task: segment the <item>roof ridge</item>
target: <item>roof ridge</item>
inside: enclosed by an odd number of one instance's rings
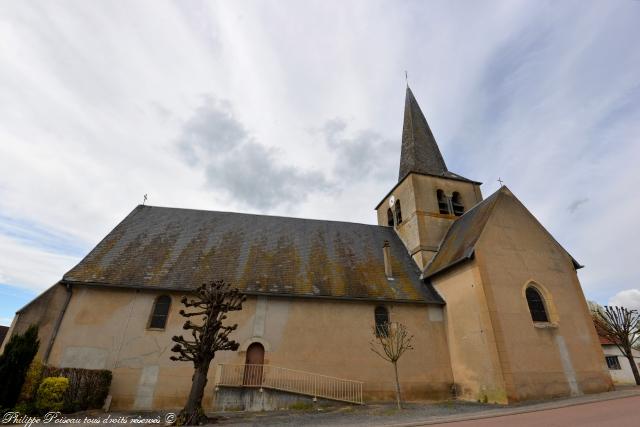
[[[419,280],[420,272],[399,237],[391,227],[332,221],[284,218],[271,216],[148,206],[138,206],[79,263],[63,276],[63,282],[102,285],[107,284],[150,289],[192,289],[201,283],[218,278],[228,280],[244,292],[258,292],[281,296],[356,298],[371,300],[403,300],[441,304],[442,300],[433,289]],[[382,247],[385,240],[390,241],[390,252],[394,265],[393,281],[385,273]]]
[[[310,221],[330,223],[348,224],[387,229],[390,227],[376,224],[369,224],[350,221],[329,220],[325,219],[311,218],[294,217],[279,215],[260,214],[243,212],[209,210],[203,209],[185,208],[166,206],[144,205],[137,205],[131,213],[135,212],[139,208],[148,208],[168,210],[177,210],[194,212],[238,215],[259,217],[268,218],[277,218],[304,221]]]
[[[523,207],[525,211],[532,219],[538,226],[550,239],[554,241],[556,245],[570,257],[575,269],[580,269],[584,267],[584,265],[580,264],[571,254],[556,238],[524,204],[522,201],[505,186],[503,186],[510,196],[514,198],[517,202],[519,204]]]

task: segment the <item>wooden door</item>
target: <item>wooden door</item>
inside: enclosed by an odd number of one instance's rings
[[[243,385],[250,386],[262,386],[262,375],[263,371],[262,366],[264,363],[264,347],[259,343],[252,343],[247,349],[243,382]]]

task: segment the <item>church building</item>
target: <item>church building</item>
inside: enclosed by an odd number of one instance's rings
[[[83,259],[50,288],[16,313],[9,334],[22,332],[31,324],[39,325],[41,359],[51,366],[112,370],[111,408],[121,410],[152,410],[182,408],[190,389],[193,365],[170,360],[173,335],[183,335],[180,298],[205,282],[223,278],[248,296],[242,311],[230,313],[228,322],[240,325],[231,337],[241,344],[237,352],[218,352],[212,364],[203,402],[207,410],[223,408],[243,393],[286,394],[359,403],[394,399],[395,385],[393,367],[369,349],[377,326],[402,323],[413,336],[413,348],[399,360],[399,378],[405,400],[459,399],[503,403],[607,391],[613,386],[577,273],[581,266],[550,234],[505,185],[484,199],[478,182],[450,171],[411,89],[406,89],[398,181],[376,206],[377,225],[138,205]]]

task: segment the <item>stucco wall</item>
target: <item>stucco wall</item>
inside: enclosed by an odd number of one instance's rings
[[[589,311],[570,257],[550,236],[527,210],[513,197],[502,197],[497,203],[477,245],[475,254],[485,288],[509,399],[514,401],[527,399],[605,391],[611,389],[611,381],[605,365],[602,352]],[[528,283],[534,283],[544,296],[551,323],[535,325],[531,318],[524,292]]]
[[[1,349],[0,352],[4,350],[4,346],[9,340],[11,335],[24,333],[30,325],[37,325],[40,344],[37,357],[43,358],[47,348],[60,313],[64,305],[67,298],[67,292],[64,285],[56,284],[48,289],[36,298],[27,306],[25,310],[15,316]]]
[[[603,352],[605,356],[618,356],[618,359],[621,369],[609,369],[609,373],[614,383],[614,384],[625,385],[635,385],[635,379],[628,360],[615,345],[602,345]],[[634,350],[635,363],[640,370],[640,351]]]
[[[170,362],[171,336],[182,334],[183,318],[178,314],[180,294],[172,294],[172,303],[166,329],[161,331],[147,329],[148,318],[158,292],[82,287],[76,287],[49,360],[53,365],[112,369],[114,375],[111,392],[113,396],[112,407],[116,409],[143,409],[178,408],[183,404],[191,383],[192,367],[188,362]],[[266,348],[264,363],[365,382],[364,391],[365,399],[392,399],[394,391],[392,367],[369,350],[373,324],[375,303],[326,300],[249,297],[242,311],[229,314],[229,322],[240,324],[233,336],[242,345],[239,352],[220,352],[212,363],[204,403],[209,408],[213,403],[215,363],[244,364],[248,343],[259,340]],[[391,321],[403,322],[415,336],[414,343],[415,350],[406,353],[399,363],[400,377],[406,399],[445,398],[449,393],[452,377],[442,315],[440,307],[412,304],[388,304]]]
[[[446,328],[453,375],[459,397],[467,400],[482,401],[497,403],[507,403],[505,388],[489,311],[485,298],[485,290],[476,265],[472,262],[466,262],[434,278],[433,284],[438,292],[448,302],[445,308]]]

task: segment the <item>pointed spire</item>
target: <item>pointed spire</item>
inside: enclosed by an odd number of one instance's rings
[[[435,175],[443,175],[448,171],[445,163],[438,146],[426,120],[409,86],[407,85],[405,102],[404,119],[402,138],[402,144],[399,176],[399,180],[403,179],[408,173],[413,172]]]

